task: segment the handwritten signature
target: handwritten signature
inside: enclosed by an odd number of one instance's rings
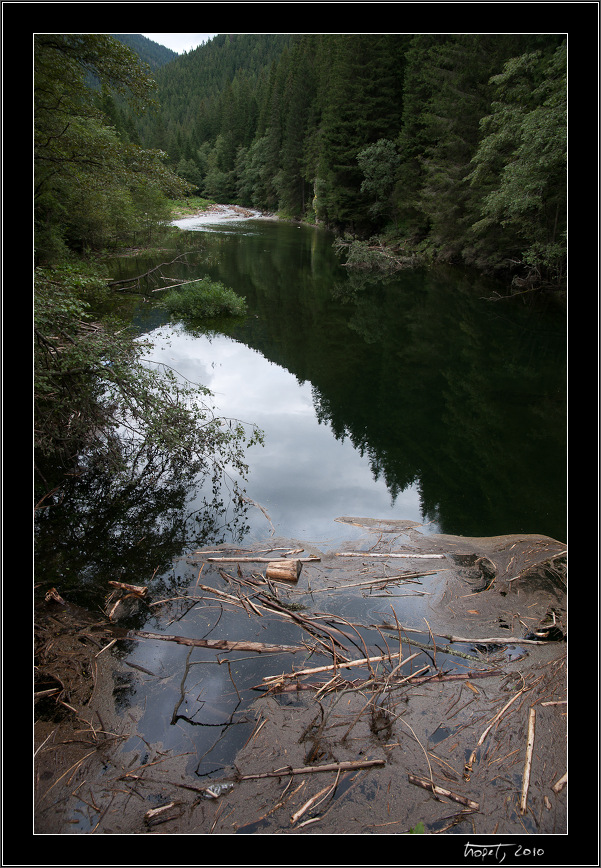
[[[535,847],[523,847],[522,845],[497,843],[498,844],[489,844],[475,845],[468,842],[464,845],[464,858],[469,858],[478,859],[482,861],[491,860],[499,864],[503,863],[511,847],[513,857],[540,857],[544,855],[544,849]]]

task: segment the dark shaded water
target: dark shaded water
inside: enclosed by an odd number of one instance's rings
[[[407,272],[386,279],[348,272],[333,253],[331,235],[317,229],[254,219],[182,233],[181,243],[195,265],[173,264],[164,273],[184,280],[209,274],[246,297],[249,313],[242,319],[206,324],[171,323],[152,300],[138,303],[133,318],[140,333],[154,341],[153,359],[212,389],[218,414],[258,425],[265,431],[265,445],[248,450],[247,502],[232,500],[229,480],[219,492],[202,485],[195,491],[180,484],[156,487],[141,479],[118,492],[102,474],[75,480],[60,509],[44,510],[40,520],[38,551],[49,580],[72,583],[79,602],[96,589],[96,575],[141,583],[168,570],[171,559],[199,545],[260,540],[270,534],[333,546],[352,536],[352,529],[333,520],[342,515],[405,519],[424,523],[428,530],[470,536],[533,532],[566,540],[566,333],[564,312],[557,304],[531,296],[493,301],[500,286],[459,269]],[[153,262],[132,260],[115,262],[115,276],[138,273],[172,256],[167,252]]]
[[[564,312],[554,303],[531,297],[493,300],[500,286],[458,269],[406,272],[387,279],[348,273],[333,253],[331,236],[319,230],[253,219],[181,235],[195,265],[172,265],[164,272],[184,280],[209,274],[246,297],[249,312],[245,318],[206,325],[172,323],[148,301],[138,304],[133,321],[141,334],[153,338],[153,360],[170,365],[186,378],[211,388],[219,414],[259,425],[265,432],[265,446],[250,449],[246,502],[230,498],[231,485],[215,490],[205,484],[156,487],[143,480],[118,491],[102,474],[74,479],[65,499],[39,515],[37,530],[37,581],[56,588],[73,602],[100,610],[110,579],[148,585],[154,600],[194,588],[198,570],[177,559],[195,549],[225,542],[251,544],[272,534],[310,542],[327,550],[361,533],[334,521],[339,515],[407,519],[427,524],[429,530],[468,536],[529,532],[566,540],[566,336]],[[188,650],[157,642],[121,644],[120,655],[157,675],[158,681],[117,685],[115,696],[123,709],[134,703],[147,708],[137,725],[140,736],[174,750],[192,747],[191,773],[210,774],[231,762],[234,750],[248,737],[251,725],[238,718],[252,697],[247,688],[271,670],[269,658],[234,661],[233,677],[206,652]],[[212,634],[221,616],[210,604],[176,627],[164,624],[160,611],[139,617],[134,626],[155,630],[191,629],[200,636]],[[186,697],[195,709],[172,725],[186,665]],[[142,272],[154,262],[115,262],[115,276]],[[248,618],[227,621],[228,634],[237,638]],[[298,637],[288,627],[268,640],[294,642]],[[356,615],[363,605],[359,596],[352,607]],[[202,699],[200,706],[190,699],[195,690]]]
[[[157,347],[157,358],[169,359],[179,371],[215,390],[220,411],[265,426],[267,440],[264,455],[251,456],[251,496],[266,507],[278,530],[286,534],[310,533],[339,514],[379,515],[432,522],[443,532],[465,535],[492,535],[517,532],[542,533],[563,540],[566,534],[566,341],[563,311],[532,298],[490,301],[499,286],[457,269],[402,273],[386,280],[348,274],[333,254],[330,235],[310,228],[254,221],[202,233],[209,263],[198,268],[246,297],[250,313],[243,321],[224,325],[228,337],[199,338],[181,328],[170,334],[171,348],[164,353]],[[305,513],[309,500],[315,521],[295,521],[294,511]],[[194,275],[181,267],[181,279]],[[156,331],[157,343],[167,330]]]

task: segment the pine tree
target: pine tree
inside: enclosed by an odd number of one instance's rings
[[[561,282],[565,279],[567,199],[567,100],[566,45],[564,40],[552,54],[539,50],[515,57],[506,63],[502,72],[490,79],[495,92],[492,112],[482,121],[483,136],[473,160],[474,168],[469,180],[481,197],[481,219],[474,224],[473,231],[485,253],[486,260],[506,265],[506,259],[523,264],[532,276],[551,282]]]

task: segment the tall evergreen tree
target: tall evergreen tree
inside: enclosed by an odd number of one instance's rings
[[[567,201],[567,54],[565,40],[551,53],[539,50],[515,57],[506,63],[502,72],[490,79],[495,95],[491,113],[482,120],[483,137],[473,159],[474,168],[469,180],[481,197],[481,219],[474,224],[473,231],[479,242],[479,254],[485,253],[485,261],[505,265],[508,258],[522,264],[534,274],[551,282],[561,282],[565,276]]]

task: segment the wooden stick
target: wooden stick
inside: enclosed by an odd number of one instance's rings
[[[141,586],[124,583],[110,580],[108,584],[118,589],[126,591],[134,594],[138,596],[145,596],[148,590],[146,586]]]
[[[522,789],[520,803],[520,811],[523,815],[526,812],[527,798],[529,786],[535,734],[535,708],[531,707],[529,713],[528,733],[526,755],[524,769]]]
[[[306,675],[310,675],[333,670],[365,665],[369,663],[378,662],[396,657],[401,657],[399,652],[388,655],[383,655],[369,658],[365,658],[344,662],[301,670],[290,673],[285,673],[275,676],[267,676],[262,679],[264,683],[274,682],[284,678],[293,678]],[[415,653],[408,657],[399,664],[401,665],[408,662],[419,655]]]
[[[416,677],[410,676],[411,682],[415,684],[422,683],[462,680],[471,680],[477,678],[482,678],[499,676],[505,674],[499,670],[477,670],[466,673],[460,673],[446,674],[439,672],[429,676]]]
[[[449,634],[437,633],[435,635],[448,640],[449,642],[459,644],[480,644],[484,645],[489,644],[532,644],[536,645],[545,644],[547,640],[532,640],[519,637],[499,637],[471,638],[456,636]],[[412,628],[400,625],[401,632],[425,633],[426,630],[418,628]],[[393,625],[385,624],[379,624],[382,629],[392,629]]]
[[[277,563],[278,559],[258,557],[208,557],[206,562],[237,563]],[[303,563],[320,562],[322,559],[316,556],[310,556],[312,557],[296,559]],[[285,562],[287,559],[281,557],[280,561]]]
[[[453,792],[447,789],[434,784],[429,780],[412,774],[408,774],[409,782],[413,784],[421,787],[431,792],[435,795],[445,796],[475,811],[479,811],[479,803],[473,801],[468,798]]]
[[[318,766],[306,766],[299,768],[284,767],[275,771],[245,775],[242,775],[236,778],[237,781],[260,779],[272,777],[278,777],[286,775],[294,775],[307,774],[332,771],[343,771],[374,767],[380,767],[385,765],[385,760],[381,759],[372,759],[374,760],[354,761],[344,761],[337,763],[331,763]]]
[[[566,773],[552,786],[552,790],[557,794],[562,790],[567,783],[567,770]]]
[[[465,765],[463,774],[464,780],[469,781],[470,779],[473,763],[475,759],[478,747],[480,747],[488,734],[494,725],[500,718],[503,714],[518,697],[523,693],[526,688],[521,688],[503,707],[493,718],[488,726],[483,732],[478,741],[468,761]]]
[[[394,576],[368,580],[362,582],[346,584],[331,588],[316,589],[323,591],[332,591],[345,590],[352,587],[358,587],[381,584],[413,579],[435,574],[441,570],[429,570],[427,571],[411,572]]]
[[[432,558],[441,559],[447,556],[443,554],[426,554],[404,553],[389,553],[353,552],[337,552],[336,557],[361,557],[386,558],[425,558],[427,559]]]
[[[318,792],[311,798],[297,811],[291,816],[290,825],[294,824],[299,818],[323,796],[328,792],[332,792],[337,783],[329,785]]]
[[[279,645],[244,641],[232,641],[221,639],[212,640],[208,639],[195,639],[173,635],[159,634],[142,631],[130,631],[125,638],[143,638],[174,642],[182,645],[226,651],[240,650],[260,652],[288,652],[307,651],[304,646]]]

